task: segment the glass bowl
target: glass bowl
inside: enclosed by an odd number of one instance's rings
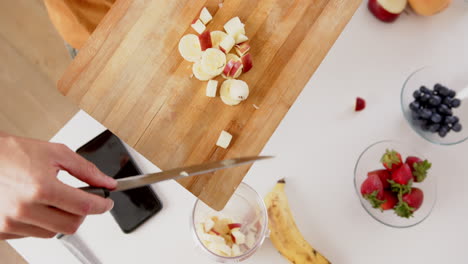
[[[362,197],[360,190],[361,185],[367,177],[367,173],[371,171],[384,168],[380,161],[381,157],[387,149],[391,150],[395,150],[401,154],[404,162],[407,156],[417,156],[423,160],[426,158],[408,144],[389,140],[375,143],[365,149],[358,159],[354,171],[354,182],[356,193],[364,209],[377,221],[388,226],[398,228],[405,228],[414,226],[420,223],[428,217],[431,213],[436,201],[436,179],[434,174],[429,169],[427,177],[422,183],[414,183],[413,186],[421,189],[424,194],[423,202],[420,208],[413,213],[413,217],[407,218],[403,218],[395,214],[393,210],[382,211],[372,207],[368,201]]]
[[[451,145],[460,143],[468,139],[468,71],[466,67],[462,67],[454,68],[444,64],[444,67],[428,66],[417,70],[410,75],[404,83],[401,93],[401,105],[404,116],[414,131],[425,139],[432,143],[443,145]],[[436,133],[424,131],[416,124],[412,118],[409,105],[413,100],[413,92],[424,85],[430,89],[432,89],[437,82],[457,92],[456,98],[460,99],[462,103],[459,107],[453,109],[454,115],[458,116],[463,129],[459,132],[450,131],[446,137],[441,137]]]
[[[191,217],[191,231],[198,248],[210,258],[215,261],[223,263],[237,263],[245,260],[251,256],[260,248],[268,234],[268,215],[266,207],[262,198],[256,191],[245,183],[241,183],[225,207],[222,211],[215,211],[198,199],[195,203]],[[257,229],[255,238],[256,240],[253,247],[247,250],[241,255],[234,257],[229,257],[218,255],[208,249],[202,242],[196,228],[197,224],[201,223],[214,216],[221,218],[229,218],[241,223],[242,225],[241,232],[243,228],[255,225]]]

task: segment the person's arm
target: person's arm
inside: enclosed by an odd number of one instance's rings
[[[104,213],[113,207],[113,201],[90,194],[65,184],[56,178],[59,170],[65,170],[75,177],[93,186],[103,187],[113,189],[117,185],[115,180],[105,175],[94,165],[75,153],[64,145],[16,137],[0,132],[0,240],[19,238],[30,236],[45,238],[51,238],[58,233],[71,234],[77,230],[87,215]]]

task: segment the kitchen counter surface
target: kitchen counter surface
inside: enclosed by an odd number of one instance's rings
[[[389,264],[398,263],[468,263],[468,256],[464,253],[468,240],[468,183],[465,165],[468,154],[468,142],[448,147],[434,145],[419,137],[407,124],[401,112],[399,97],[403,82],[411,72],[423,66],[438,64],[454,65],[455,61],[468,61],[468,4],[455,0],[448,10],[436,16],[427,18],[405,13],[393,24],[384,24],[374,18],[363,3],[262,152],[278,156],[274,161],[255,164],[244,180],[263,196],[273,187],[277,179],[287,177],[286,189],[297,223],[307,240],[334,263],[358,264],[371,263]],[[353,169],[359,155],[368,145],[384,139],[394,139],[411,143],[435,164],[430,174],[438,176],[438,200],[431,216],[421,224],[408,229],[394,229],[378,223],[362,209],[353,187]],[[189,230],[189,217],[195,198],[175,182],[166,182],[153,185],[164,205],[164,210],[129,236],[122,233],[110,214],[88,217],[77,234],[103,263],[211,263],[196,249]],[[9,242],[29,263],[79,263],[56,239],[44,240],[29,238]],[[64,143],[75,150],[105,129],[84,112],[79,112],[51,141]],[[267,240],[258,253],[244,263],[287,263]],[[362,112],[356,114],[353,110],[356,95],[365,98],[369,106]],[[157,170],[155,166],[136,153],[136,160],[145,172]],[[60,178],[73,185],[78,183],[61,173]]]

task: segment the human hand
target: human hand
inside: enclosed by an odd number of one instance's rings
[[[83,191],[65,184],[56,178],[59,170],[65,170],[75,177],[93,186],[102,187],[112,189],[116,187],[116,181],[102,173],[97,167],[74,152],[64,145],[22,138],[0,134],[0,191],[1,195],[0,204],[0,240],[18,238],[29,236],[44,238],[54,237],[57,233],[74,234],[87,215],[105,213],[113,207],[113,201]]]

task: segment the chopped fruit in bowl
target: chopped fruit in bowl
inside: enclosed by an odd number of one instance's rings
[[[191,220],[193,233],[197,246],[215,261],[236,263],[245,260],[254,254],[261,246],[268,232],[268,217],[265,204],[262,199],[252,188],[242,182],[223,210],[218,212],[210,208],[200,200],[197,200],[194,207]]]
[[[436,186],[435,177],[431,172],[432,163],[431,163],[407,144],[393,141],[382,141],[374,144],[369,147],[362,153],[357,162],[355,169],[354,182],[357,193],[362,205],[371,216],[378,221],[388,226],[401,228],[413,226],[421,222],[429,216],[435,203],[436,197]]]
[[[462,127],[468,124],[468,74],[466,74],[466,68],[464,64],[458,65],[424,67],[412,73],[405,82],[401,94],[401,105],[404,116],[414,131],[425,139],[433,143],[443,145],[451,145],[460,143],[468,139],[468,131]]]

